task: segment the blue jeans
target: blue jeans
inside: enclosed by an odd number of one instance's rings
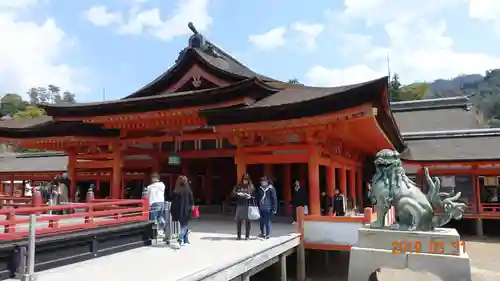
[[[179,243],[183,243],[186,244],[190,243],[189,240],[188,236],[189,232],[188,226],[188,222],[187,221],[185,222],[180,222],[180,228],[179,239]]]
[[[151,204],[150,209],[150,220],[156,222],[158,226],[159,227],[157,228],[165,231],[166,222],[165,217],[165,203],[163,202],[156,202]]]
[[[271,223],[270,223],[272,215],[272,212],[267,210],[260,210],[260,221],[259,219],[260,224],[260,228],[261,234],[266,235],[270,235],[271,227]]]

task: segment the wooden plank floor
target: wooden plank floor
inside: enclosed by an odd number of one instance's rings
[[[190,238],[192,244],[177,250],[164,245],[157,245],[140,248],[50,270],[39,272],[37,281],[102,281],[117,280],[124,281],[157,280],[165,281],[182,279],[201,271],[209,271],[262,252],[266,249],[297,237],[296,228],[289,224],[273,223],[272,236],[270,240],[260,240],[254,236],[259,233],[258,223],[253,223],[252,230],[252,239],[248,241],[235,241],[235,221],[201,220],[191,221],[190,227],[192,231]]]

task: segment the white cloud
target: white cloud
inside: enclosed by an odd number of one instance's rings
[[[491,24],[495,27],[497,32],[500,31],[500,1],[490,0],[469,0],[469,16],[470,18],[478,21],[487,22]]]
[[[385,76],[388,71],[379,71],[387,68],[387,55],[390,59],[391,72],[399,72],[404,83],[410,83],[416,81],[430,81],[440,78],[450,78],[462,73],[483,73],[486,69],[497,68],[500,64],[500,57],[478,52],[465,52],[457,50],[453,39],[446,35],[447,27],[446,22],[441,15],[448,9],[460,4],[466,4],[468,0],[438,0],[426,2],[425,5],[418,1],[406,0],[344,0],[345,9],[341,12],[330,12],[331,15],[335,14],[343,17],[337,23],[344,26],[344,30],[348,28],[347,23],[353,23],[361,21],[370,26],[382,27],[388,38],[388,43],[384,45],[375,45],[368,34],[352,34],[344,36],[345,45],[341,51],[352,59],[355,66],[344,69],[328,70],[323,72],[338,76],[340,80],[347,80],[347,73],[352,73],[352,68],[358,69],[362,76],[369,76],[373,73],[380,73]],[[474,9],[469,10],[471,15],[485,20],[494,18],[500,5],[496,0],[494,4],[485,0],[469,0],[471,6],[473,1],[477,1]],[[317,79],[311,76],[312,82],[323,83],[325,79],[319,73]],[[384,13],[372,13],[378,10],[384,10]],[[484,5],[478,6],[479,1]],[[336,81],[334,77],[329,81]]]
[[[108,25],[120,23],[122,20],[122,16],[120,12],[109,12],[107,7],[100,5],[98,6],[94,6],[84,12],[84,17],[89,21],[95,25],[98,26],[108,26]]]
[[[309,24],[300,22],[297,22],[292,25],[292,30],[296,32],[299,42],[309,49],[314,49],[316,46],[316,40],[319,35],[324,31],[324,25],[322,24],[317,23],[313,24]]]
[[[88,90],[79,81],[81,70],[60,62],[62,52],[73,42],[51,17],[39,23],[21,18],[21,10],[36,9],[36,1],[32,0],[16,1],[0,1],[0,28],[2,36],[0,43],[0,92],[10,92],[25,93],[29,88],[51,84],[57,85],[64,89],[80,92]]]
[[[107,19],[102,21],[109,24],[99,24],[89,19],[89,21],[98,26],[109,25],[113,25],[119,34],[131,34],[138,35],[146,32],[162,40],[167,41],[179,36],[187,35],[192,33],[187,26],[187,22],[193,22],[199,31],[206,31],[212,22],[212,19],[208,12],[209,0],[179,0],[170,17],[163,20],[159,8],[143,9],[141,5],[147,0],[134,0],[125,17],[121,11],[113,12],[108,12],[105,6],[99,6],[102,18]],[[85,12],[87,14],[96,7],[92,7]],[[112,21],[108,21],[111,17]]]
[[[345,85],[358,83],[371,80],[382,77],[387,74],[386,73],[372,69],[366,66],[367,65],[356,65],[350,66],[346,68],[335,69],[331,69],[321,66],[322,65],[317,65],[308,70],[305,76],[307,80],[305,84],[316,86],[325,86],[323,87]]]
[[[265,33],[257,35],[250,35],[249,40],[254,46],[262,50],[273,50],[286,44],[286,40],[285,40],[284,36],[286,32],[286,28],[282,27],[278,27],[272,29]]]

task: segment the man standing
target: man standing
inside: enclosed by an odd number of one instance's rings
[[[300,186],[300,183],[297,179],[294,183],[292,194],[292,224],[295,224],[297,219],[297,215],[296,211],[297,207],[301,206],[304,207],[307,205],[307,194],[305,189]]]
[[[346,210],[346,200],[344,195],[340,193],[338,189],[336,189],[335,192],[333,206],[334,212],[336,216],[345,216]]]
[[[150,210],[150,220],[155,221],[158,227],[158,235],[163,237],[165,229],[165,205],[164,201],[165,187],[164,183],[160,181],[160,177],[157,173],[153,173],[151,178],[152,182],[147,188],[147,195],[149,200]]]
[[[271,228],[271,217],[277,213],[277,198],[276,191],[274,187],[265,176],[260,179],[261,182],[260,187],[256,191],[256,200],[259,207],[260,215],[260,232],[259,238],[269,239]]]
[[[332,198],[323,191],[322,193],[321,191],[321,199],[320,204],[321,208],[321,212],[323,216],[327,216],[329,213],[330,209],[332,206]]]

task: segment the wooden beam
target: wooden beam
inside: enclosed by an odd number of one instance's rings
[[[310,156],[306,153],[298,153],[296,154],[279,154],[257,155],[245,155],[245,162],[248,164],[275,164],[298,163],[307,163]]]
[[[198,111],[202,110],[246,104],[249,100],[245,98],[240,98],[229,101],[221,102],[208,105],[187,107],[183,108],[171,109],[154,111],[131,113],[109,115],[74,117],[55,117],[54,120],[67,121],[83,121],[87,123],[111,123],[121,121],[125,121],[129,122],[133,121],[138,122],[146,120],[162,119],[170,117],[186,116],[195,114],[196,115]]]
[[[285,127],[294,127],[301,126],[310,127],[316,125],[324,125],[337,122],[345,122],[362,118],[372,117],[374,113],[373,108],[371,104],[366,104],[341,111],[317,116],[286,120],[263,122],[239,124],[215,126],[217,132],[222,132],[231,133],[247,131],[256,131],[273,130]]]

